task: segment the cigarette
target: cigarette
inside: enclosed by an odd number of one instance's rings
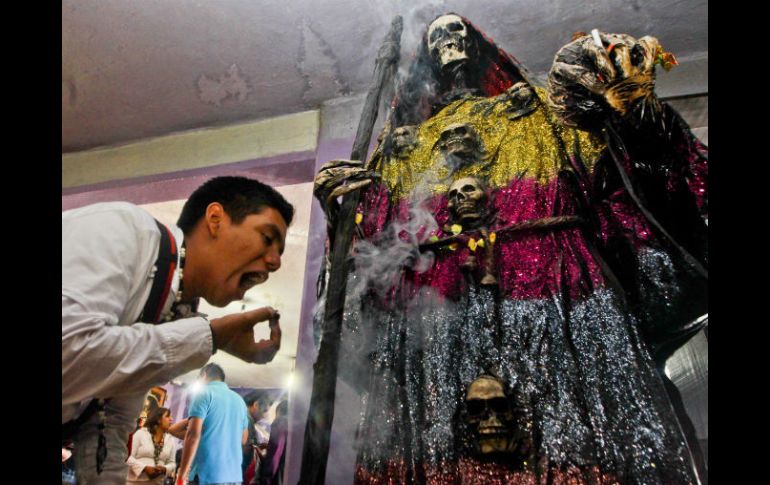
[[[602,48],[603,46],[599,33],[598,29],[593,29],[591,32],[594,42],[597,47]]]

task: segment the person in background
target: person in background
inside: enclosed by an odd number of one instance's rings
[[[193,398],[188,415],[188,425],[183,447],[182,457],[177,476],[177,485],[184,485],[189,476],[191,485],[242,485],[242,474],[243,446],[247,441],[249,424],[246,406],[242,398],[224,383],[225,374],[222,368],[214,363],[209,363],[201,369],[199,377],[207,386]]]
[[[219,308],[242,298],[251,287],[266,282],[270,273],[280,268],[287,230],[295,209],[274,189],[256,180],[240,177],[215,177],[198,188],[186,202],[176,226],[165,227],[142,208],[125,202],[100,203],[62,212],[62,440],[73,440],[79,485],[121,485],[125,484],[128,435],[135,427],[147,390],[205,364],[218,349],[251,363],[269,363],[280,348],[281,333],[276,310],[266,307],[210,320],[196,311],[200,298]],[[257,323],[271,320],[270,339],[255,342],[253,328]]]
[[[257,451],[260,465],[264,461],[270,437],[272,420],[269,419],[270,409],[273,403],[265,394],[260,401],[261,416],[256,418],[255,427],[257,435]],[[258,470],[255,470],[254,476],[257,477]]]
[[[131,446],[131,453],[127,459],[128,471],[126,485],[162,485],[166,476],[173,476],[176,467],[175,454],[175,446],[168,431],[173,420],[169,409],[159,406],[150,412],[144,426],[133,434]]]
[[[285,462],[285,455],[288,433],[288,400],[282,400],[276,408],[275,420],[272,423],[269,442],[266,455],[260,468],[259,478],[257,482],[258,485],[282,485]]]
[[[258,473],[260,464],[265,455],[269,439],[270,427],[270,423],[265,419],[266,415],[269,410],[270,403],[266,395],[258,391],[253,391],[243,397],[247,407],[249,421],[248,438],[243,450],[244,456],[242,465],[243,473],[243,481],[244,485],[249,485]]]

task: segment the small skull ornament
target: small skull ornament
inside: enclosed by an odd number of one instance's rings
[[[474,177],[467,177],[456,180],[450,187],[448,193],[448,208],[450,212],[450,222],[459,224],[465,228],[473,228],[484,221],[487,212],[486,208],[487,196],[484,184],[478,179]]]
[[[428,29],[428,47],[430,55],[439,66],[443,69],[450,64],[460,61],[465,61],[469,59],[470,38],[467,26],[461,17],[453,14],[448,14],[440,17],[431,23]]]
[[[510,403],[505,393],[503,383],[500,379],[485,374],[480,376],[469,385],[466,396],[467,423],[472,430],[477,440],[478,451],[482,454],[499,453],[508,453],[515,447],[514,436],[515,419]]]
[[[481,138],[476,130],[472,125],[464,123],[456,123],[448,126],[441,133],[437,142],[437,145],[451,173],[455,172],[462,167],[481,161],[484,155]]]
[[[395,157],[402,159],[406,158],[411,151],[417,144],[417,131],[418,127],[414,125],[405,125],[397,128],[393,131],[392,140],[392,152]]]

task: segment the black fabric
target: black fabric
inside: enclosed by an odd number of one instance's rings
[[[161,319],[161,311],[167,295],[171,280],[170,276],[173,272],[177,263],[177,253],[176,244],[169,230],[162,224],[156,220],[161,235],[160,246],[157,259],[155,263],[156,270],[150,294],[143,310],[138,320],[145,323],[159,323]]]
[[[69,421],[62,425],[62,447],[71,443],[81,426],[97,412],[103,413],[106,401],[101,399],[92,399],[84,411],[75,419]],[[101,474],[107,456],[106,441],[104,434],[104,418],[102,414],[98,427],[99,433],[96,457],[96,464],[97,474]]]
[[[82,413],[77,418],[62,424],[62,444],[72,441],[79,427],[99,410],[98,399],[93,399]]]
[[[106,439],[104,435],[104,431],[105,425],[103,421],[98,424],[99,431],[98,444],[96,458],[96,466],[97,474],[101,474],[103,470],[103,466],[107,456]]]

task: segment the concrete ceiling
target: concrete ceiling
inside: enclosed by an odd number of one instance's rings
[[[161,2],[117,0],[62,0],[62,151],[67,152],[127,142],[183,130],[225,125],[317,108],[326,100],[365,92],[370,81],[374,57],[394,15],[403,15],[402,66],[409,61],[429,20],[451,10],[467,17],[491,38],[523,63],[540,81],[546,75],[557,49],[569,41],[573,31],[599,30],[657,36],[666,49],[678,55],[681,65],[669,73],[659,74],[658,89],[663,97],[708,92],[708,1],[620,0],[489,0],[485,1],[401,0],[165,0]]]

